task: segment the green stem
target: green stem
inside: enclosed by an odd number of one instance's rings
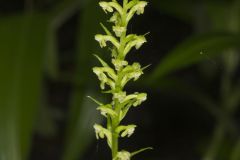
[[[112,129],[112,158],[113,160],[116,156],[118,152],[118,135],[115,131],[116,127],[115,127],[113,128]]]
[[[112,134],[112,149],[111,147],[112,154],[112,158],[113,160],[116,156],[118,152],[118,138],[119,136],[117,132],[116,134],[116,128],[118,127],[119,123],[118,119],[120,118],[115,118],[117,119],[113,119],[112,122],[111,132]],[[119,111],[119,106],[117,101],[115,99],[115,110],[119,115],[118,109]]]

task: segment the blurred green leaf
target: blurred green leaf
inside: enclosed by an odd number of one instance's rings
[[[159,64],[149,76],[148,81],[148,83],[152,83],[157,81],[167,75],[173,72],[193,64],[197,63],[202,60],[209,60],[210,57],[215,56],[221,54],[223,50],[234,47],[238,47],[240,40],[239,42],[239,37],[240,36],[227,33],[218,33],[214,34],[211,34],[198,36],[190,38],[178,46],[169,53],[167,55]]]
[[[219,124],[215,127],[214,132],[212,138],[209,144],[209,146],[206,151],[206,153],[203,158],[203,160],[213,160],[217,159],[218,155],[218,153],[221,147],[225,137],[226,131],[226,126],[223,124]]]
[[[240,140],[239,138],[236,142],[236,143],[233,148],[230,158],[230,160],[239,160],[240,158]]]
[[[0,45],[1,59],[0,65],[1,75],[0,82],[1,86],[0,95],[1,98],[0,103],[0,150],[0,159],[14,160],[27,159],[31,143],[33,127],[36,114],[36,110],[39,105],[40,89],[42,77],[46,32],[46,17],[39,15],[22,15],[20,16],[13,16],[4,18],[0,22]]]
[[[48,74],[50,78],[54,79],[58,78],[59,74],[58,62],[58,58],[57,53],[58,53],[57,46],[57,37],[56,30],[49,27],[46,42],[47,45],[46,50],[45,65],[45,69]]]
[[[79,11],[79,9],[81,9],[85,7],[88,3],[92,3],[90,2],[95,0],[62,0],[48,13],[51,21],[51,25],[54,30],[54,28],[56,29],[63,25],[67,20]]]
[[[97,62],[92,54],[100,49],[94,39],[94,35],[99,32],[100,28],[99,21],[103,18],[101,18],[104,13],[100,10],[97,4],[97,0],[93,0],[92,2],[87,5],[81,12],[79,27],[77,52],[78,54],[76,58],[77,66],[76,74],[74,79],[75,87],[71,99],[71,107],[70,109],[68,126],[66,136],[67,134],[63,160],[75,160],[81,157],[84,151],[91,141],[93,137],[94,131],[92,127],[94,123],[99,121],[100,119],[99,113],[96,112],[96,108],[95,104],[90,101],[86,96],[100,97],[96,95],[95,87],[97,89],[96,83],[98,82],[93,81],[94,77],[92,70],[92,63]]]

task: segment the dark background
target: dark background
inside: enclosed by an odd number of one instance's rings
[[[137,61],[144,65],[151,64],[139,81],[128,83],[126,90],[130,92],[148,92],[148,99],[141,106],[131,109],[123,124],[134,124],[138,126],[135,133],[131,138],[120,139],[120,148],[131,151],[150,146],[155,149],[137,155],[134,159],[163,160],[240,160],[239,108],[240,92],[239,62],[240,0],[230,0],[194,1],[188,0],[150,0],[143,16],[135,16],[128,29],[129,33],[143,34],[150,32],[147,36],[148,42],[139,50],[132,51],[127,58],[131,62]],[[100,93],[99,82],[90,68],[99,64],[91,54],[98,54],[110,62],[110,55],[108,49],[100,49],[93,36],[98,33],[103,33],[99,24],[101,22],[110,26],[106,21],[110,15],[106,15],[98,5],[98,0],[1,0],[0,5],[0,85],[0,160],[18,160],[22,159],[39,160],[109,160],[111,154],[104,140],[95,141],[93,123],[105,123],[96,110],[97,106],[85,97],[89,95],[107,101],[111,97],[106,97]]]

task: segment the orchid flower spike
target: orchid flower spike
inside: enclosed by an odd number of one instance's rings
[[[128,125],[121,125],[122,120],[123,120],[131,108],[141,105],[147,98],[147,94],[135,92],[136,93],[128,94],[124,89],[126,84],[130,81],[137,81],[143,73],[143,70],[147,67],[142,67],[137,61],[131,64],[126,60],[127,54],[134,48],[138,50],[147,41],[145,37],[147,35],[128,34],[128,24],[134,15],[138,15],[143,14],[148,3],[146,1],[136,0],[123,0],[123,4],[119,4],[117,0],[109,0],[107,1],[100,1],[99,4],[104,12],[111,15],[108,21],[112,25],[111,28],[107,28],[103,23],[100,23],[105,34],[96,34],[95,39],[99,44],[101,48],[108,47],[111,52],[111,64],[106,62],[97,55],[94,55],[100,63],[101,67],[93,67],[93,71],[100,82],[100,87],[103,94],[111,94],[110,102],[106,103],[100,102],[89,96],[87,96],[98,105],[97,109],[104,118],[106,118],[106,128],[99,124],[94,124],[93,128],[94,128],[97,140],[106,138],[108,145],[112,152],[112,160],[130,160],[132,156],[146,150],[146,148],[131,153],[124,150],[119,151],[118,146],[118,137],[131,137],[135,131],[136,125],[132,124]]]

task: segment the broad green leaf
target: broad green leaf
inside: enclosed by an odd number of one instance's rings
[[[41,91],[40,88],[42,83],[43,64],[45,44],[46,34],[46,18],[42,15],[27,15],[11,16],[0,20],[0,45],[1,59],[0,65],[1,75],[0,82],[1,86],[0,95],[0,150],[0,159],[9,159],[14,160],[27,159],[31,144],[33,128],[36,115],[36,110],[39,106],[39,99]]]
[[[214,34],[209,34],[205,35],[197,36],[190,38],[181,44],[179,45],[169,53],[167,54],[165,58],[163,58],[159,64],[153,71],[149,76],[148,80],[149,84],[157,81],[167,75],[173,72],[196,63],[203,60],[209,60],[210,57],[215,56],[221,54],[223,50],[230,49],[228,48],[238,47],[239,43],[240,43],[238,35],[235,35],[227,33],[218,33]]]

